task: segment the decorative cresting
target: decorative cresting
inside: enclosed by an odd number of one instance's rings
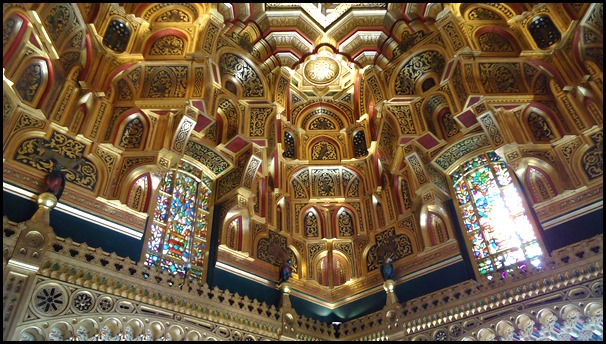
[[[46,252],[38,272],[35,287],[31,289],[26,297],[31,307],[15,325],[14,338],[39,339],[63,337],[64,340],[80,338],[116,340],[128,340],[131,336],[136,339],[153,340],[278,340],[281,335],[280,325],[281,314],[278,308],[218,288],[210,289],[207,284],[193,281],[184,285],[183,280],[163,272],[154,270],[124,258],[62,238],[57,238],[52,242],[43,243]],[[321,323],[305,317],[294,316],[292,327],[301,336],[311,340],[334,340],[334,330],[330,324]],[[11,254],[20,233],[28,228],[24,225],[10,222],[4,216],[3,247],[5,252]],[[23,293],[22,285],[15,280],[11,289]],[[79,320],[73,321],[75,314]]]
[[[445,66],[445,60],[443,56],[440,52],[434,50],[430,50],[418,54],[411,58],[399,71],[394,81],[395,94],[400,95],[410,95],[415,94],[415,84],[423,76],[431,72],[436,73],[439,79]]]
[[[507,278],[481,282],[468,281],[404,302],[399,316],[404,321],[397,325],[382,329],[378,326],[368,326],[368,324],[384,324],[388,320],[384,311],[376,312],[342,324],[339,329],[339,340],[367,340],[379,338],[390,340],[506,340],[572,340],[602,340],[603,326],[603,234],[557,250],[544,260],[546,268],[531,268],[523,273],[519,272]]]
[[[97,167],[88,159],[83,157],[86,149],[86,145],[58,132],[54,132],[48,140],[43,138],[33,138],[24,140],[17,149],[13,157],[14,160],[26,165],[48,173],[52,171],[57,162],[65,169],[66,181],[74,184],[78,186],[94,192],[97,185],[98,177]]]

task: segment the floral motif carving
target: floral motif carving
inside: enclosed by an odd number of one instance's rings
[[[445,65],[444,57],[438,51],[427,51],[416,55],[407,62],[397,74],[394,86],[395,88],[395,93],[399,95],[409,95],[415,93],[415,84],[421,77],[429,72],[434,72],[441,75]]]
[[[231,165],[228,161],[208,147],[190,140],[186,145],[185,154],[204,164],[206,166],[214,173],[218,175],[227,169]]]
[[[233,76],[242,85],[244,97],[264,97],[264,91],[263,84],[260,77],[247,61],[231,53],[226,53],[221,56],[219,63],[219,68],[222,75],[227,74]]]
[[[169,55],[175,55],[179,56],[184,54],[185,45],[185,41],[181,38],[177,36],[173,35],[167,35],[155,40],[150,49],[150,55],[162,56]]]

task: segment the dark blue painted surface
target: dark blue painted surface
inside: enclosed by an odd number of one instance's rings
[[[64,212],[53,210],[50,214],[50,224],[57,236],[65,238],[71,237],[72,240],[79,243],[85,243],[91,247],[100,248],[109,253],[115,252],[118,256],[127,257],[134,261],[139,261],[143,244],[142,239],[140,240],[119,233],[98,224],[80,219]],[[22,222],[30,219],[38,208],[36,203],[3,191],[3,216],[6,215],[11,221],[18,222]]]
[[[119,256],[128,257],[135,261],[139,261],[143,242],[139,240],[123,235],[93,223],[79,219],[59,211],[52,211],[50,217],[50,223],[59,237],[70,237],[77,242],[85,242],[92,247],[99,247],[108,252],[116,252]],[[325,322],[342,322],[381,310],[386,302],[385,291],[381,291],[332,310],[291,295],[291,303],[298,314]],[[465,260],[396,286],[395,293],[401,303],[470,279],[469,268]],[[603,208],[596,211],[545,231],[545,244],[551,248],[558,248],[603,233]],[[210,268],[208,285],[242,295],[278,307],[280,299],[280,293],[276,288],[266,287],[237,275],[228,273],[223,270]],[[3,191],[3,215],[7,215],[11,221],[20,222],[28,220],[35,212],[37,208],[36,203]],[[212,247],[211,252],[210,266],[214,266],[215,260],[211,258],[216,254],[216,247]],[[211,235],[211,242],[217,242],[215,235]],[[397,281],[401,276],[394,276],[393,279]],[[213,232],[217,228],[213,225]]]

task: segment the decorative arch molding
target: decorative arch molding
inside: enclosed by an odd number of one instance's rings
[[[511,3],[505,4],[499,3],[497,4],[463,4],[459,5],[458,11],[461,16],[469,20],[482,20],[501,21],[505,22],[518,15],[522,14],[524,10],[519,4]]]
[[[129,63],[120,66],[116,68],[111,72],[108,75],[102,88],[105,93],[111,92],[114,97],[117,92],[114,88],[115,88],[119,80],[122,78],[123,74],[126,71],[132,67],[135,67],[127,73],[124,74],[129,74],[133,71],[139,68],[139,65],[135,63]],[[140,76],[140,69],[139,74]]]
[[[349,118],[345,117],[341,109],[337,108],[335,105],[327,103],[321,103],[319,104],[315,103],[310,106],[301,110],[301,111],[297,117],[293,119],[294,123],[299,127],[309,131],[318,130],[324,131],[329,130],[339,131],[340,130],[351,124]],[[323,126],[317,123],[317,119],[324,119],[328,122]]]
[[[141,171],[134,170],[125,180],[133,180],[130,182],[123,183],[128,187],[125,193],[123,190],[122,195],[127,196],[119,200],[124,204],[125,204],[132,209],[139,212],[148,212],[153,188],[152,178],[150,172],[141,173]]]
[[[154,59],[159,58],[163,59],[170,58],[179,58],[184,57],[189,47],[188,47],[190,39],[187,34],[180,30],[171,28],[165,28],[157,31],[150,35],[143,44],[143,48],[142,52],[145,57],[149,59]]]
[[[454,232],[451,221],[449,218],[448,213],[442,206],[430,204],[422,205],[419,215],[420,220],[419,221],[425,250],[438,246],[452,240],[454,237]]]
[[[217,126],[216,130],[217,134],[217,144],[225,144],[238,135],[239,129],[239,121],[243,120],[239,107],[234,102],[230,97],[222,96],[217,101],[217,107],[215,113],[215,117],[217,122]]]
[[[528,136],[533,143],[551,143],[561,139],[564,133],[562,124],[557,119],[553,113],[553,111],[547,107],[536,103],[530,103],[523,111],[520,117],[520,127],[527,132]]]
[[[522,50],[520,42],[514,37],[510,31],[502,27],[494,25],[487,25],[477,29],[473,34],[478,48],[484,53],[499,53],[499,56],[505,56],[509,55],[517,57]]]
[[[409,95],[416,94],[416,90],[420,87],[417,83],[423,81],[429,76],[435,78],[435,84],[438,85],[442,79],[442,74],[446,66],[446,60],[444,56],[448,56],[441,47],[430,45],[404,61],[401,67],[396,68],[397,72],[391,78],[390,83],[393,87],[395,95]]]
[[[314,117],[309,114],[318,111],[318,114],[323,114],[332,118],[344,128],[355,123],[354,112],[351,106],[342,101],[325,98],[318,104],[317,99],[311,99],[298,103],[294,106],[291,106],[291,110],[289,114],[291,123],[294,123],[297,127],[306,128],[306,124]]]
[[[427,97],[422,104],[423,114],[428,127],[433,134],[440,139],[446,140],[459,132],[459,126],[453,117],[453,114],[451,110],[451,105],[447,95],[442,92],[434,92],[431,96]]]
[[[248,209],[240,205],[236,205],[227,213],[224,221],[221,226],[221,244],[233,251],[243,253],[249,255],[251,251],[250,238],[250,215]]]
[[[352,237],[359,233],[356,229],[360,228],[360,223],[361,219],[356,215],[357,211],[347,204],[343,204],[335,210],[332,219],[331,227],[335,229],[335,233],[338,238],[348,237]]]
[[[312,260],[312,264],[315,268],[314,278],[320,285],[336,287],[341,285],[348,281],[353,277],[351,272],[353,269],[353,265],[346,254],[337,249],[333,249],[330,254],[326,251],[319,254]],[[332,261],[328,261],[330,256],[332,256]],[[328,274],[332,274],[331,278]]]
[[[251,62],[244,58],[239,56],[241,54],[234,49],[226,48],[227,49],[222,49],[217,53],[219,69],[221,76],[225,75],[229,75],[235,78],[235,79],[242,88],[243,92],[243,98],[266,98],[267,80],[262,77],[263,73],[261,73],[255,68]]]
[[[42,103],[47,99],[54,82],[54,77],[52,65],[48,59],[40,56],[36,56],[31,58],[26,59],[22,64],[15,72],[13,77],[20,76],[14,83],[13,88],[21,100],[26,104],[34,108],[39,108]]]
[[[325,136],[321,136],[315,138],[309,142],[306,148],[307,155],[311,161],[340,161],[343,155],[341,145],[334,139],[330,137]]]
[[[308,239],[312,239],[316,238],[320,239],[322,233],[324,233],[326,226],[324,214],[318,207],[311,205],[310,206],[304,207],[299,214],[299,218],[297,220],[299,223],[300,228],[302,228],[302,235]]]
[[[454,169],[458,168],[461,163],[471,157],[484,150],[488,150],[493,149],[489,140],[485,133],[480,133],[475,135],[471,135],[455,142],[448,146],[438,155],[433,159],[432,163],[437,166],[440,170],[446,174],[450,174]]]
[[[565,185],[557,171],[550,163],[536,158],[521,158],[515,172],[523,186],[523,190],[527,194],[534,205],[551,199],[565,191]]]
[[[136,150],[140,151],[145,149],[147,144],[147,139],[150,129],[150,125],[149,120],[142,110],[138,109],[132,109],[121,115],[117,120],[115,126],[113,145],[119,149],[123,149],[127,151],[132,150]]]
[[[29,28],[30,21],[27,15],[21,12],[21,9],[15,8],[13,9],[9,9],[8,12],[3,15],[3,29],[4,33],[3,56],[4,66],[7,67],[7,61],[11,61],[14,54],[23,42],[27,42],[25,36],[31,31]]]

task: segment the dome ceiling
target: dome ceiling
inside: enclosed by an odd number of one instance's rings
[[[468,153],[485,146],[502,147],[498,129],[488,121],[484,99],[517,99],[504,110],[512,111],[540,96],[555,107],[549,88],[559,80],[541,60],[521,57],[520,52],[538,49],[530,34],[522,35],[513,18],[534,11],[552,10],[547,5],[535,9],[527,4],[307,3],[195,3],[183,4],[127,3],[119,4],[32,4],[41,21],[26,21],[24,5],[5,6],[5,19],[14,18],[5,39],[6,78],[13,78],[15,93],[5,92],[5,108],[22,101],[41,112],[22,115],[32,123],[23,140],[10,138],[10,163],[18,173],[40,179],[52,166],[33,157],[48,149],[67,159],[84,158],[85,165],[75,165],[63,198],[67,203],[84,204],[92,212],[139,232],[142,242],[150,238],[144,223],[153,212],[161,179],[183,159],[202,169],[212,182],[212,237],[220,246],[208,259],[220,269],[271,287],[276,285],[279,267],[286,258],[293,259],[292,295],[332,309],[383,290],[379,266],[389,256],[394,262],[394,276],[421,276],[463,261],[446,203],[451,199],[447,176],[452,165]],[[18,60],[27,56],[12,56],[13,33],[30,37],[26,45],[44,74],[35,91],[27,90],[27,80],[16,80]],[[589,5],[567,6],[580,17]],[[34,189],[36,184],[13,177],[15,183]]]

